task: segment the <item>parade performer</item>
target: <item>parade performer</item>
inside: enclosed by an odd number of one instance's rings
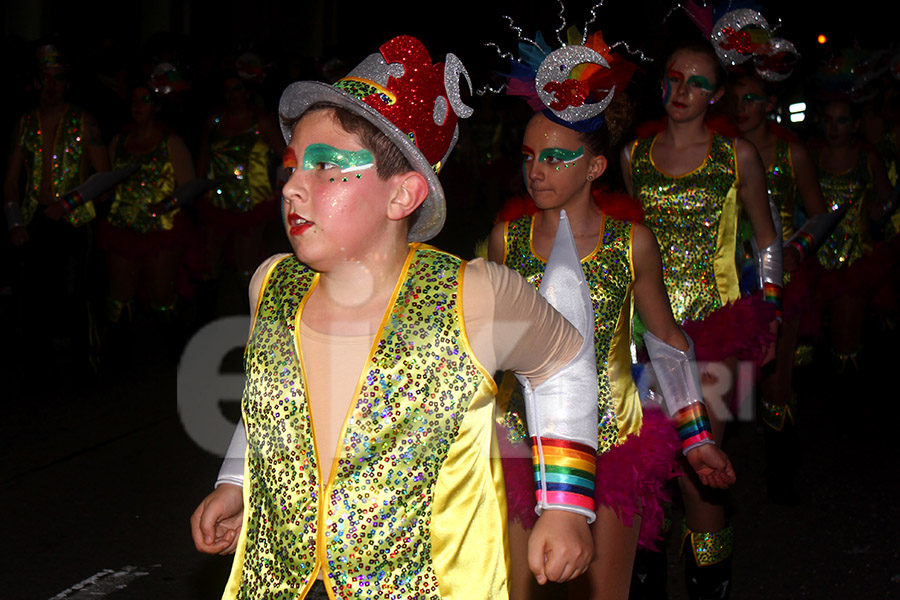
[[[538,449],[535,455],[541,513],[530,546],[529,563],[539,579],[565,581],[586,571],[592,554],[588,523],[593,520],[593,457],[596,447],[596,376],[588,305],[563,287],[555,295],[573,310],[568,317],[585,327],[585,337],[517,274],[481,259],[466,262],[422,243],[441,231],[447,208],[437,173],[456,141],[458,117],[472,113],[460,98],[460,79],[469,77],[454,54],[435,65],[420,40],[404,35],[388,42],[333,86],[315,82],[295,82],[283,92],[279,112],[287,147],[283,161],[291,174],[284,188],[284,223],[294,254],[272,257],[259,268],[250,284],[254,319],[245,357],[248,379],[233,447],[220,473],[219,485],[192,515],[192,531],[197,549],[207,552],[237,551],[225,598],[507,598],[507,560],[503,479],[493,460],[497,445],[493,424],[496,369],[513,368],[528,381],[529,427]]]
[[[57,45],[43,45],[38,49],[35,87],[39,92],[38,105],[20,118],[13,136],[4,183],[4,212],[20,270],[13,285],[22,319],[30,330],[21,337],[26,341],[23,355],[29,356],[27,363],[45,365],[48,340],[54,340],[62,345],[69,344],[78,351],[77,369],[84,370],[92,358],[91,313],[87,290],[90,256],[93,240],[92,222],[96,215],[93,201],[75,202],[65,195],[86,181],[91,173],[108,171],[109,163],[99,127],[90,112],[68,102],[67,95],[71,86],[72,68]]]
[[[115,169],[137,166],[137,170],[117,188],[107,219],[102,223],[98,234],[101,248],[105,249],[108,280],[107,319],[113,325],[131,317],[132,304],[139,291],[144,291],[150,310],[164,321],[169,320],[177,302],[176,278],[180,263],[182,249],[189,236],[189,223],[179,205],[190,198],[187,194],[175,192],[194,179],[193,162],[184,140],[159,120],[160,100],[147,85],[138,85],[133,90],[131,101],[132,124],[114,137],[110,145],[110,161]]]
[[[489,242],[489,258],[520,272],[534,287],[540,287],[561,211],[567,213],[574,231],[578,254],[591,293],[599,394],[599,414],[596,492],[597,520],[591,525],[596,557],[586,577],[569,585],[571,598],[628,598],[636,547],[654,547],[663,524],[662,502],[666,482],[677,474],[676,457],[679,445],[705,484],[726,488],[735,478],[726,454],[711,444],[691,343],[674,321],[662,281],[659,249],[650,229],[640,224],[640,207],[630,198],[602,191],[598,184],[608,164],[607,156],[628,123],[629,104],[624,92],[636,66],[620,55],[611,52],[599,31],[584,37],[573,26],[561,48],[553,51],[539,32],[535,40],[521,39],[518,60],[511,61],[507,93],[525,97],[537,112],[528,122],[522,145],[524,176],[535,214],[507,215],[494,227]],[[517,468],[517,447],[527,446],[517,405],[513,404],[506,411],[502,429],[511,445],[503,461],[509,499],[514,598],[535,595],[522,564],[527,531],[533,523],[533,479],[526,469]],[[679,433],[659,408],[643,410],[631,369],[632,318],[636,307],[647,328],[648,348],[665,388],[663,394],[674,417],[694,422],[679,421]]]
[[[259,58],[248,52],[235,61],[235,67],[223,77],[224,105],[207,120],[197,160],[198,177],[218,180],[218,185],[197,205],[198,219],[202,226],[201,236],[205,244],[204,279],[214,279],[221,273],[223,255],[236,271],[242,289],[246,289],[251,275],[263,258],[263,236],[265,225],[279,216],[273,185],[276,159],[282,155],[285,146],[274,120],[254,100],[254,91],[262,82],[264,74]]]
[[[767,193],[780,218],[784,262],[783,321],[779,330],[774,359],[762,373],[761,419],[766,427],[766,482],[769,498],[780,503],[794,503],[797,499],[793,484],[793,469],[796,459],[794,427],[796,419],[792,377],[798,340],[801,335],[801,323],[811,321],[818,326],[817,319],[804,319],[804,315],[815,314],[814,305],[815,250],[827,237],[835,221],[828,218],[814,163],[806,147],[790,132],[768,118],[778,102],[772,82],[781,80],[782,70],[764,71],[759,75],[748,70],[731,76],[728,88],[735,106],[735,123],[742,137],[756,147],[766,168]],[[795,224],[798,197],[802,202],[802,210],[807,219],[799,229]],[[804,335],[814,334],[807,325]]]
[[[661,84],[666,118],[656,131],[625,146],[623,153],[623,173],[627,188],[643,204],[646,225],[653,231],[663,251],[663,276],[674,315],[694,341],[697,359],[706,364],[704,375],[708,401],[712,401],[709,390],[715,389],[720,408],[729,406],[738,360],[750,360],[760,365],[771,357],[780,308],[782,282],[781,239],[776,233],[766,194],[764,167],[755,148],[749,142],[716,132],[706,120],[710,107],[724,95],[725,65],[743,59],[730,36],[741,36],[745,28],[768,32],[764,19],[756,12],[732,11],[713,22],[711,4],[698,21],[709,24],[705,39],[692,39],[667,54]],[[726,520],[723,498],[706,493],[691,475],[678,479],[685,509],[686,580],[691,598],[726,598],[730,592],[733,530]],[[736,258],[741,207],[750,221],[759,259],[759,285],[766,301],[758,295],[741,296]],[[721,443],[724,426],[717,410],[710,411],[714,439]],[[772,50],[777,40],[770,39]]]
[[[822,109],[824,138],[810,145],[828,211],[843,210],[843,216],[817,253],[817,258],[824,271],[819,278],[817,289],[819,299],[825,304],[829,327],[831,349],[839,363],[839,370],[844,371],[850,366],[856,367],[857,356],[862,344],[862,330],[870,294],[875,288],[880,267],[868,255],[871,248],[870,223],[884,216],[890,194],[890,185],[883,162],[876,149],[858,139],[859,114],[848,98],[836,97],[825,102]]]

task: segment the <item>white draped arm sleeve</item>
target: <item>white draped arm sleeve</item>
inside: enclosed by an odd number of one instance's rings
[[[563,210],[555,240],[540,287],[540,294],[581,333],[583,340],[578,354],[563,368],[534,388],[525,377],[517,376],[523,387],[527,420],[535,465],[538,514],[545,509],[560,509],[583,514],[592,523],[595,517],[594,484],[598,438],[598,387],[593,335],[594,317],[589,293],[567,217]]]

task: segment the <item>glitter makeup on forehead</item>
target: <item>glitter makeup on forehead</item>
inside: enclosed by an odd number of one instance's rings
[[[326,144],[316,143],[308,146],[304,152],[303,165],[303,170],[312,170],[322,163],[335,165],[340,168],[341,173],[357,172],[374,167],[374,159],[371,153],[365,149],[354,151],[339,149]]]

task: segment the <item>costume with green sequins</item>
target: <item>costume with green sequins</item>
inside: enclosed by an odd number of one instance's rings
[[[604,211],[600,233],[594,250],[580,262],[589,288],[594,315],[594,338],[598,380],[598,446],[595,497],[596,504],[613,508],[626,525],[630,525],[637,506],[642,508],[638,545],[645,548],[655,547],[663,521],[662,499],[666,496],[666,483],[677,474],[675,458],[679,441],[674,427],[660,410],[643,410],[631,371],[632,361],[631,353],[634,273],[632,260],[634,225],[632,221],[612,218]],[[520,394],[513,390],[503,412],[501,446],[505,478],[509,517],[528,529],[534,525],[534,481],[523,469],[523,459],[517,459],[526,445]],[[547,260],[536,254],[532,246],[533,216],[523,216],[506,223],[504,239],[504,264],[523,275],[527,281],[540,288]]]
[[[645,213],[645,223],[657,238],[661,251],[664,280],[676,321],[697,321],[740,297],[736,259],[736,247],[739,210],[737,195],[739,182],[734,140],[710,132],[709,152],[702,165],[693,171],[680,176],[672,176],[659,170],[654,163],[651,154],[656,137],[636,140],[631,153],[631,172],[636,198],[642,203]]]
[[[813,148],[813,156],[817,169],[820,185],[828,211],[835,211],[844,206],[848,207],[832,233],[822,245],[817,254],[818,262],[827,269],[832,270],[848,267],[864,255],[867,241],[866,229],[868,225],[865,209],[874,192],[873,179],[870,171],[867,152],[861,147],[858,152],[858,160],[853,167],[842,173],[831,173],[821,166],[821,149]]]
[[[797,193],[796,181],[794,175],[789,141],[781,137],[775,137],[775,156],[772,164],[768,166],[766,173],[767,190],[770,198],[778,209],[780,215],[782,230],[782,237],[784,241],[788,240],[795,231],[794,222],[794,215]]]
[[[83,183],[85,171],[84,164],[86,157],[84,152],[85,136],[83,111],[67,105],[59,123],[52,151],[51,176],[51,192],[56,199]],[[27,165],[25,195],[22,204],[23,219],[26,225],[30,222],[38,205],[38,196],[43,175],[44,143],[38,109],[35,109],[22,117],[18,142],[22,152],[23,162]],[[94,219],[96,213],[92,202],[88,201],[64,217],[74,226],[80,226]]]
[[[603,217],[603,229],[595,249],[590,255],[582,260],[583,271],[589,287],[595,318],[594,338],[598,369],[599,405],[598,453],[603,453],[620,443],[620,438],[639,431],[641,427],[640,401],[630,372],[631,364],[630,348],[633,307],[632,287],[633,283],[631,248],[634,223]],[[539,289],[547,258],[538,256],[531,247],[533,217],[525,216],[508,223],[506,227],[504,264],[522,275],[530,283]],[[524,430],[523,415],[506,414],[506,426],[518,431]],[[515,437],[522,440],[524,434]]]
[[[153,218],[150,213],[150,206],[166,199],[174,193],[176,185],[174,167],[168,149],[168,136],[164,136],[156,147],[147,152],[138,154],[129,152],[126,147],[127,135],[120,135],[115,154],[113,169],[125,168],[137,164],[139,170],[118,186],[108,218],[109,225],[141,233],[173,229],[179,208]]]
[[[269,176],[269,161],[271,150],[262,139],[256,118],[245,131],[232,135],[225,135],[219,128],[221,118],[216,116],[209,138],[210,178],[219,180],[220,184],[209,194],[209,202],[218,209],[240,212],[247,212],[262,202],[272,199],[272,187]]]
[[[247,381],[241,410],[248,443],[243,478],[244,521],[225,598],[305,597],[320,572],[334,597],[412,600],[449,598],[507,598],[507,583],[503,481],[495,462],[494,424],[496,385],[473,352],[466,333],[461,297],[467,262],[428,246],[412,243],[392,299],[377,330],[342,427],[338,449],[327,481],[323,479],[307,382],[310,378],[300,348],[299,326],[305,303],[319,282],[319,275],[289,255],[274,261],[266,269],[245,362]],[[565,479],[574,460],[590,482],[580,480],[579,491],[558,491],[548,483],[548,499],[555,506],[576,505],[593,513],[593,445],[541,435],[545,445],[554,447],[539,460],[540,468]],[[537,430],[550,433],[554,422],[576,423],[574,416],[558,406]],[[588,423],[580,434],[591,436],[593,425]]]
[[[501,506],[488,460],[475,461],[465,468],[465,481],[448,481],[444,472],[486,450],[473,437],[490,440],[495,386],[467,350],[457,293],[461,282],[461,260],[435,250],[420,250],[414,257],[381,334],[376,339],[358,388],[358,399],[345,420],[341,455],[336,458],[330,482],[319,481],[313,427],[304,382],[303,364],[296,347],[295,330],[305,299],[317,283],[317,274],[291,256],[275,263],[267,276],[245,361],[248,378],[242,406],[249,444],[245,481],[245,524],[226,598],[268,598],[306,592],[322,568],[328,585],[340,598],[441,598],[438,579],[450,548],[464,556],[476,551],[482,560],[481,577],[468,577],[482,594],[490,571],[504,571],[502,551],[489,557],[480,553],[486,539],[502,539]],[[467,493],[477,489],[484,502],[471,514],[454,506],[451,490]],[[476,543],[457,524],[464,523],[480,531]],[[449,486],[436,487],[440,475]]]

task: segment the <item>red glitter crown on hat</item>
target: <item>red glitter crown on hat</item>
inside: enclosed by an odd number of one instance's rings
[[[472,111],[459,99],[459,75],[468,76],[460,61],[452,54],[447,54],[447,63],[434,63],[422,42],[412,36],[399,36],[379,47],[380,55],[374,54],[333,85],[374,109],[409,138],[437,172],[441,167],[456,141],[458,117],[467,117]]]

